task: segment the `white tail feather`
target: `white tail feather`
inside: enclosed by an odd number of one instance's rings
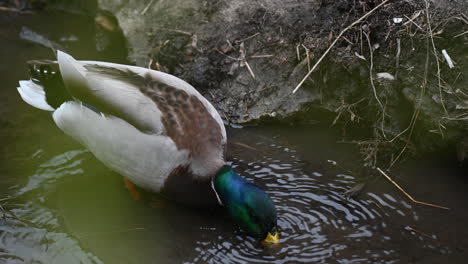
[[[34,107],[47,111],[54,111],[55,109],[53,108],[46,102],[45,93],[42,87],[43,86],[38,85],[31,81],[24,81],[24,80],[19,82],[20,86],[17,89],[22,99],[27,103]]]
[[[68,54],[58,50],[57,53],[57,59],[59,66],[62,78],[64,82],[65,86],[72,95],[81,94],[87,94],[89,89],[88,84],[85,77],[85,73],[86,71],[81,62],[76,61],[73,57]]]

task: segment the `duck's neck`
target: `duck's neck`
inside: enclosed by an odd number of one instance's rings
[[[259,188],[254,185],[250,183],[244,178],[238,174],[229,166],[224,166],[219,170],[215,176],[212,181],[212,187],[216,194],[218,201],[221,205],[228,206],[233,203],[239,203],[243,198],[243,194],[247,189],[254,188]]]

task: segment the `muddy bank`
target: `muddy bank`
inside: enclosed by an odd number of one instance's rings
[[[294,88],[342,30],[383,1],[376,1],[221,1],[99,1],[99,7],[116,15],[129,44],[129,59],[137,64],[167,71],[188,81],[212,101],[225,119],[235,123],[249,122],[264,117],[271,117],[302,122],[318,120],[335,126],[343,132],[343,140],[360,144],[365,165],[376,166],[380,160],[387,165],[393,165],[414,149],[432,150],[446,147],[454,153],[458,147],[458,158],[463,161],[465,144],[467,104],[466,49],[468,19],[461,11],[466,10],[466,4],[430,2],[426,9],[425,1],[389,1],[360,23],[346,32],[318,68],[304,83],[296,94],[291,93]],[[450,69],[442,53],[444,48],[457,65]]]
[[[171,73],[191,83],[214,104],[225,120],[235,123],[255,122],[259,120],[282,120],[289,123],[320,123],[333,126],[342,132],[343,141],[358,144],[362,150],[363,164],[371,166],[388,166],[396,164],[414,150],[431,151],[445,149],[460,160],[466,158],[468,101],[466,50],[468,23],[466,3],[431,1],[388,1],[374,12],[343,34],[331,51],[294,95],[292,91],[309,70],[344,29],[384,1],[274,0],[248,1],[207,0],[203,1],[166,0],[103,0],[78,2],[71,0],[60,3],[60,9],[67,7],[94,15],[99,9],[115,16],[128,45],[128,59],[131,63]],[[100,31],[109,30],[108,23],[95,16]],[[451,57],[455,66],[450,68],[442,50]],[[96,44],[113,42],[104,38]],[[49,1],[55,8],[58,1]]]

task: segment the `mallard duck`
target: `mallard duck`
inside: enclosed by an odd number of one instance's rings
[[[78,61],[66,53],[57,51],[57,61],[29,61],[31,79],[19,82],[18,92],[23,100],[34,107],[51,112],[56,125],[66,134],[78,141],[92,152],[96,158],[108,167],[143,189],[160,194],[175,201],[196,206],[224,206],[239,226],[250,234],[269,243],[278,243],[276,208],[266,192],[239,175],[229,166],[225,165],[224,154],[226,147],[226,133],[222,120],[214,107],[188,83],[172,75],[140,67],[95,61]]]

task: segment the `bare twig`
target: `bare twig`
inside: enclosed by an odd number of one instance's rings
[[[229,58],[236,61],[241,61],[241,60],[240,58],[236,58],[228,55],[224,53],[217,48],[215,48],[215,52],[216,51],[220,54],[227,57],[228,58]]]
[[[385,109],[382,103],[378,97],[373,77],[373,48],[370,42],[370,40],[369,36],[366,32],[362,32],[366,37],[369,48],[370,56],[370,64],[369,71],[370,81],[373,91],[374,96],[378,103],[381,108],[382,116],[381,127],[382,135],[387,139],[384,128],[385,116]]]
[[[360,100],[354,103],[348,104],[343,101],[345,100],[342,101],[342,105],[337,108],[336,108],[334,112],[338,113],[333,122],[331,126],[334,126],[337,122],[343,113],[343,112],[347,111],[350,115],[350,120],[353,121],[357,118],[358,122],[361,118],[359,116],[352,111],[352,108],[365,100],[365,98],[361,98]]]
[[[241,43],[245,41],[255,37],[261,33],[259,32],[256,33],[250,36],[240,40],[237,42]]]
[[[308,70],[310,70],[310,61],[309,50],[306,46],[302,44],[302,47],[305,49],[306,53],[307,62]]]
[[[459,34],[453,37],[456,38],[457,38],[468,33],[468,31],[466,31],[464,32]]]
[[[256,148],[250,146],[250,145],[240,142],[234,142],[233,144],[246,148],[251,150],[258,151]]]
[[[398,135],[402,134],[408,130],[409,130],[409,134],[404,147],[403,148],[399,153],[396,158],[392,161],[389,167],[390,168],[396,163],[406,150],[408,148],[414,129],[416,122],[419,116],[420,110],[418,107],[413,113],[412,118],[409,125],[407,129],[406,129],[401,133]],[[395,138],[391,140],[393,141]]]
[[[175,29],[166,29],[164,30],[170,31],[181,34],[189,36],[193,36],[193,34],[189,32],[181,30]]]
[[[152,69],[152,67],[151,67],[153,63],[153,58],[150,58],[147,68],[150,69]]]
[[[411,128],[410,127],[409,125],[408,127],[395,136],[395,137],[388,141],[390,143],[391,143],[406,132],[407,131]]]
[[[426,14],[427,22],[429,30],[430,37],[436,62],[437,68],[438,83],[440,100],[446,116],[448,115],[447,109],[446,109],[443,97],[442,90],[440,72],[440,66],[438,58],[437,53],[436,47],[434,41],[433,34],[430,21],[429,8],[429,3],[425,0],[424,0],[426,5]]]
[[[396,39],[397,45],[396,61],[395,78],[395,79],[399,79],[398,78],[399,62],[401,50],[401,43],[400,38],[398,38]]]
[[[404,16],[409,20],[402,25],[406,25],[405,26],[409,23],[412,23],[413,24],[422,31],[424,31],[422,27],[417,24],[414,20],[415,19],[421,14],[421,10],[417,12],[412,16],[414,17],[409,18],[408,16],[404,15]]]
[[[306,64],[307,66],[308,59],[307,61],[307,57],[306,57],[295,66],[291,74],[289,75],[292,76],[293,76],[297,74],[301,69],[305,67]]]
[[[262,55],[253,55],[248,58],[269,58],[275,56],[270,54],[269,54],[266,54]]]
[[[301,61],[300,53],[299,46],[300,48],[300,44],[299,43],[296,47],[296,53],[298,62],[299,61]]]
[[[383,111],[383,105],[378,97],[376,89],[374,83],[372,74],[373,72],[373,52],[369,37],[367,33],[363,32],[367,39],[368,45],[369,45],[370,57],[370,65],[369,70],[371,85],[373,89],[373,93],[375,98],[379,105],[382,109]]]
[[[249,72],[254,79],[256,78],[254,73],[252,69],[246,59],[247,54],[244,43],[243,41],[240,45],[239,53],[240,65],[242,67],[246,66]]]
[[[351,45],[354,45],[354,43],[347,38],[343,36],[343,39]]]
[[[295,88],[292,93],[294,94],[302,85],[305,81],[310,75],[317,67],[320,63],[330,51],[333,47],[343,35],[346,32],[367,17],[373,13],[378,9],[389,1],[390,0],[385,0],[371,10],[355,21],[343,30],[340,33],[324,53],[318,60],[312,68],[305,76]]]
[[[379,168],[377,166],[377,170],[383,175],[395,186],[406,196],[413,202],[419,204],[432,207],[449,210],[450,208],[433,204],[428,203],[415,200],[411,195],[410,195],[400,186],[389,176],[383,171]]]
[[[256,77],[252,69],[247,61],[245,61],[245,65],[247,68],[249,72],[253,78],[254,80]]]
[[[151,0],[148,4],[142,11],[140,14],[143,15],[147,12],[151,5],[153,4],[154,0]]]
[[[415,102],[415,109],[412,116],[409,126],[391,140],[389,142],[393,141],[398,137],[403,134],[407,131],[409,131],[409,134],[404,147],[403,148],[399,153],[396,158],[392,161],[389,167],[390,168],[396,163],[406,150],[408,148],[412,135],[417,119],[418,119],[422,101],[424,95],[426,90],[427,82],[427,78],[429,63],[429,46],[427,38],[426,41],[426,58],[424,71],[423,82],[421,86],[421,89],[419,97],[417,102]]]

